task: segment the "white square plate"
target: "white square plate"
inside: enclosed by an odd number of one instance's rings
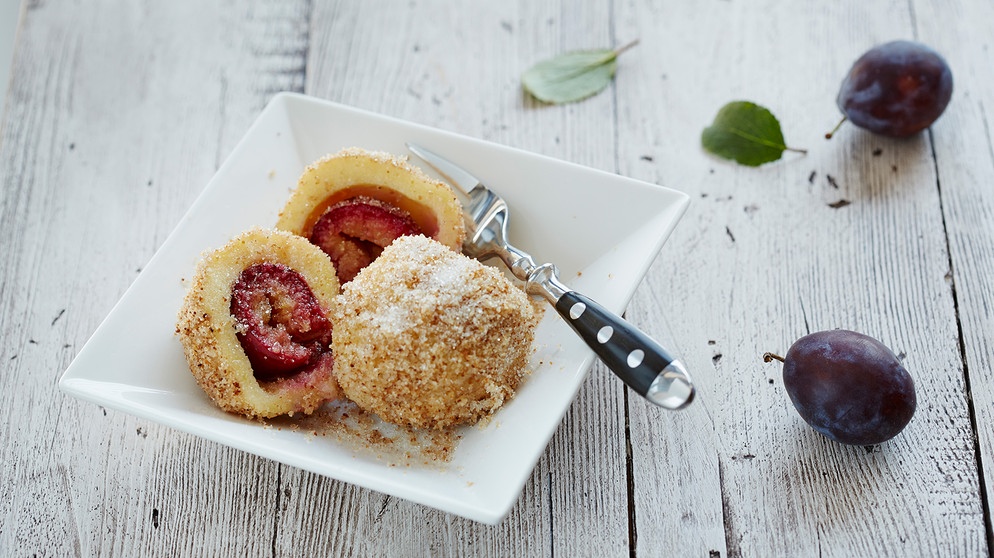
[[[465,428],[449,463],[440,466],[397,467],[374,457],[358,454],[337,441],[293,429],[274,428],[219,411],[197,385],[189,372],[173,326],[185,292],[184,278],[190,278],[203,251],[222,246],[233,236],[254,226],[271,227],[306,164],[350,145],[404,155],[406,141],[420,144],[463,166],[504,197],[511,208],[510,241],[539,260],[557,263],[564,282],[620,314],[690,200],[680,192],[533,154],[297,94],[279,94],[269,104],[173,232],[70,365],[59,386],[73,396],[144,418],[248,452],[485,523],[497,523],[508,513],[596,357],[551,309],[537,329],[534,369],[517,394],[487,425]]]

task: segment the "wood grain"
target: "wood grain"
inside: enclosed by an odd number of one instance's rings
[[[994,21],[994,7],[980,0],[855,2],[679,2],[672,0],[503,2],[276,0],[140,3],[111,1],[92,4],[26,2],[0,134],[0,384],[0,554],[51,556],[747,556],[984,556],[994,551],[991,516],[994,481],[993,307],[994,183],[992,44],[985,22]],[[600,364],[593,369],[506,520],[490,527],[240,452],[65,396],[56,389],[57,378],[165,238],[275,92],[297,91],[686,191],[692,204],[629,306],[627,317],[682,355],[701,389],[695,405],[679,413],[659,411],[628,391]],[[899,353],[916,380],[920,408],[901,436],[872,448],[835,445],[809,429],[790,406],[776,365],[762,362],[764,351],[785,351],[800,334],[830,328],[855,329],[876,337]],[[956,80],[953,102],[930,131],[905,141],[885,140],[848,125],[829,143],[821,137],[840,118],[834,100],[840,79],[855,58],[874,43],[916,37],[947,55]],[[759,101],[780,118],[788,143],[809,151],[753,170],[705,156],[697,138],[723,103],[735,99]],[[617,45],[637,38],[640,44],[620,57],[616,79],[607,91],[580,104],[544,106],[521,92],[519,74],[535,61],[569,50]]]
[[[1,548],[21,554],[56,555],[253,555],[271,551],[272,514],[256,512],[275,508],[278,465],[63,396],[54,386],[59,374],[176,223],[264,103],[270,90],[279,87],[280,72],[264,68],[282,42],[275,40],[268,50],[258,52],[242,39],[262,35],[286,4],[246,5],[237,13],[227,4],[182,3],[144,6],[110,1],[99,8],[30,3],[21,32],[3,135],[3,235],[5,241],[0,326],[4,340],[4,385],[17,386],[3,404],[4,444]],[[257,539],[240,533],[270,533]]]
[[[994,299],[990,278],[994,267],[994,233],[990,225],[994,220],[994,196],[988,186],[994,182],[994,150],[990,122],[994,121],[988,76],[981,68],[988,68],[994,60],[991,50],[991,38],[967,26],[956,25],[958,21],[988,21],[994,14],[990,5],[983,3],[967,3],[951,6],[935,2],[914,2],[917,38],[930,44],[946,55],[954,73],[954,98],[946,112],[930,131],[936,165],[937,181],[950,260],[947,278],[952,289],[963,361],[960,369],[949,371],[962,373],[968,388],[968,403],[977,445],[976,458],[981,467],[984,495],[988,550],[994,553],[994,531],[991,524],[991,503],[994,498],[994,429],[989,426],[994,420],[994,381],[990,373],[994,355],[991,334],[994,329],[994,316],[991,309]],[[948,33],[949,24],[960,28],[954,37]]]

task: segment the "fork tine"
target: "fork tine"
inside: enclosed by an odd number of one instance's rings
[[[469,195],[470,190],[481,184],[479,180],[467,171],[441,156],[421,146],[408,142],[406,144],[409,150],[429,165],[438,172],[448,181],[465,195]]]

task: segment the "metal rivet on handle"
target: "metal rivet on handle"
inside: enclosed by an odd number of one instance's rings
[[[597,341],[602,344],[607,343],[613,335],[613,328],[610,326],[605,326],[600,329],[597,335]]]
[[[627,359],[627,363],[630,368],[634,368],[640,365],[644,357],[644,352],[640,349],[635,349],[629,354]]]
[[[582,302],[577,302],[571,307],[569,312],[570,318],[575,320],[579,318],[583,314],[586,309],[586,305]]]

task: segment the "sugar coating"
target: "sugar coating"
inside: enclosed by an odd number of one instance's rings
[[[476,421],[493,413],[511,398],[525,373],[538,316],[528,297],[497,270],[486,266],[423,236],[398,237],[374,262],[360,272],[337,298],[332,346],[335,354],[335,373],[347,398],[387,421],[406,426],[440,429]]]

